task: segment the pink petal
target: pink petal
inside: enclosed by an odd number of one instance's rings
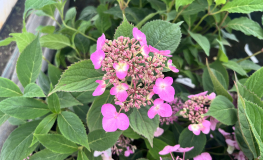
[[[111,88],[110,93],[112,95],[116,95],[118,92],[117,86],[115,86]]]
[[[104,34],[104,32],[101,37],[98,38],[97,43],[97,50],[101,50],[103,46],[105,43],[106,38]]]
[[[190,124],[188,127],[188,129],[194,133],[195,135],[199,135],[201,131],[199,125],[197,124]]]
[[[148,114],[147,112],[149,118],[152,119],[154,118],[157,113],[157,111],[156,111],[154,106],[153,106],[148,110]]]
[[[229,136],[231,134],[226,132],[222,129],[220,128],[219,128],[218,131],[224,136]]]
[[[128,90],[129,89],[129,85],[125,83],[122,83],[121,85],[123,89],[124,90]]]
[[[164,131],[162,128],[157,127],[157,129],[154,133],[154,137],[158,137],[162,135]]]
[[[155,82],[156,87],[157,86],[160,86],[163,82],[164,81],[163,78],[158,78]]]
[[[119,79],[123,79],[124,78],[127,76],[127,71],[117,71],[116,69],[116,75]]]
[[[113,66],[114,69],[117,69],[118,65],[118,63],[114,63]]]
[[[120,105],[120,106],[124,105],[122,102],[118,101],[115,102],[116,105]]]
[[[172,60],[170,59],[167,61],[167,65],[172,65]]]
[[[126,100],[128,96],[128,93],[124,90],[122,91],[118,91],[117,95],[116,96],[117,99],[121,102],[127,101]]]
[[[131,153],[127,150],[124,152],[124,156],[126,157],[129,157]]]
[[[161,105],[159,111],[158,109],[158,114],[162,117],[168,117],[172,116],[172,109],[170,105],[166,103],[165,103]]]
[[[101,112],[104,117],[110,118],[114,117],[115,113],[117,112],[115,107],[111,104],[104,104],[101,109]]]
[[[214,131],[216,128],[216,126],[219,121],[212,117],[210,117],[211,129],[212,130]]]
[[[210,154],[206,152],[202,153],[202,154],[197,156],[192,159],[196,160],[212,160],[212,158]]]
[[[117,126],[120,130],[124,130],[128,129],[129,125],[129,119],[126,114],[122,113],[120,113],[117,118]]]
[[[97,50],[97,51],[92,54],[91,54],[90,58],[93,64],[95,69],[99,69],[101,66],[102,62],[105,57],[105,53],[101,50]]]
[[[204,96],[209,92],[207,91],[197,94],[193,95],[189,95],[188,98],[191,98],[200,96]]]
[[[159,53],[159,50],[155,48],[150,45],[149,46],[150,52],[157,53]]]
[[[216,95],[213,91],[211,94],[206,97],[210,100],[211,100],[215,99]]]
[[[210,128],[211,124],[210,121],[206,120],[205,119],[202,123],[203,127],[202,126],[201,130],[204,134],[208,134],[210,132]]]
[[[102,87],[102,85],[99,85],[95,90],[92,95],[94,96],[98,96],[103,94],[106,88],[107,87]]]
[[[171,86],[173,83],[173,78],[171,77],[166,77],[164,78],[164,82],[167,86]]]
[[[141,50],[141,54],[146,58],[150,57],[149,56],[149,54],[150,50],[149,47],[146,46],[148,45],[144,45]]]
[[[184,148],[179,148],[177,152],[186,152],[190,151],[195,147],[188,147]]]
[[[150,92],[147,96],[146,100],[147,98],[147,100],[151,100],[153,95],[154,95],[154,92]]]
[[[109,118],[103,117],[102,122],[103,129],[107,132],[115,132],[117,129],[117,123],[115,122],[117,122],[115,118],[113,117],[114,118]]]
[[[144,45],[146,43],[147,45],[146,38],[145,34],[141,32],[138,28],[134,27],[133,30],[133,37],[137,40],[141,42],[139,43],[143,43],[140,45]]]
[[[180,72],[179,71],[177,68],[171,65],[168,65],[168,68],[172,71],[176,73]]]
[[[159,86],[155,85],[153,87],[153,92],[156,94],[158,94],[162,92],[162,90]]]
[[[236,142],[230,139],[226,139],[226,143],[231,146],[235,146],[235,144]]]
[[[173,87],[172,86],[168,86],[164,89],[166,90],[163,90],[158,94],[160,98],[168,102],[172,102],[174,99],[175,91]]]
[[[164,104],[164,101],[161,99],[159,98],[154,100],[154,105],[157,106],[155,105],[160,105]]]
[[[158,54],[170,57],[173,56],[168,54],[170,54],[170,50],[162,50],[158,52],[160,53]]]
[[[164,155],[168,154],[174,150],[173,146],[168,146],[170,145],[166,146],[165,146],[163,150],[159,152],[160,155]]]

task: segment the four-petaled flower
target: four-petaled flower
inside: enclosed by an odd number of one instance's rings
[[[115,107],[111,104],[104,104],[101,109],[101,112],[103,116],[102,123],[103,129],[107,132],[115,132],[117,129],[124,130],[128,129],[129,125],[129,119],[126,114],[117,112]]]
[[[210,128],[211,124],[210,121],[206,120],[205,119],[202,123],[198,124],[190,124],[188,127],[188,129],[194,133],[195,135],[199,135],[201,131],[205,134],[208,134],[210,132]]]
[[[141,46],[147,45],[146,37],[144,33],[139,30],[138,28],[134,27],[133,30],[133,37],[137,40],[139,41]]]
[[[125,148],[127,149],[124,153],[125,158],[126,157],[129,157],[131,153],[132,155],[134,153],[130,148],[130,147]]]
[[[168,102],[172,102],[174,99],[175,91],[173,87],[171,86],[173,82],[173,79],[170,77],[165,77],[164,79],[162,78],[158,78],[156,81],[154,87],[153,85],[153,89],[154,93],[158,94],[160,98]]]
[[[161,155],[165,155],[168,154],[172,152],[176,152],[180,147],[179,143],[178,145],[173,146],[169,146],[169,145],[164,147],[164,149],[158,153]]]
[[[174,72],[177,73],[180,71],[175,67],[172,65],[172,60],[170,60],[172,59],[168,60],[167,64],[169,69]]]
[[[92,54],[91,54],[90,58],[93,64],[95,69],[97,69],[101,68],[102,62],[103,61],[105,57],[105,53],[101,50],[96,50],[96,52],[95,52]]]
[[[159,98],[155,100],[154,101],[154,106],[151,107],[148,111],[148,117],[151,119],[153,119],[155,116],[157,114],[162,117],[170,117],[172,114],[172,109],[170,105],[166,103],[163,103],[165,102],[161,99]]]
[[[116,71],[116,76],[120,79],[122,79],[126,77],[128,72],[127,72],[129,68],[129,65],[125,62],[118,62],[120,63],[115,63],[114,62],[113,67]]]
[[[212,158],[210,154],[206,152],[203,152],[203,153],[193,158],[195,160],[212,160]]]
[[[129,86],[125,83],[119,83],[119,84],[114,86],[114,87],[111,88],[110,93],[111,95],[115,95],[117,99],[121,102],[123,102],[127,99],[128,95],[127,91],[125,90],[128,90]]]
[[[93,96],[98,96],[103,94],[105,90],[107,85],[106,85],[105,81],[101,80],[96,80],[95,82],[100,84],[98,86],[93,93]]]
[[[208,91],[204,91],[206,92],[202,92],[198,94],[193,95],[189,95],[188,98],[196,98],[200,96],[205,96],[207,99],[212,100],[216,97],[216,95],[213,91],[211,94],[207,95]]]

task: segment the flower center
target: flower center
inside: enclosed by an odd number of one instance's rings
[[[162,84],[160,85],[161,89],[165,89],[166,85],[164,84]]]
[[[155,108],[155,110],[159,110],[160,106],[161,105],[156,105]]]
[[[125,69],[125,67],[126,63],[124,63],[120,62],[119,64],[118,62],[118,70],[120,71],[124,71]]]
[[[118,85],[117,88],[118,92],[119,91],[125,90],[124,89],[122,85]]]

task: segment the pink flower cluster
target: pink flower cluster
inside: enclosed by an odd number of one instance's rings
[[[176,113],[180,111],[182,108],[183,110],[183,101],[182,103],[181,99],[177,98],[176,99],[175,97],[173,101],[169,103],[171,105],[172,111],[172,115],[169,117],[160,117],[160,122],[162,126],[165,122],[166,125],[172,124],[177,121],[178,117],[177,118]]]
[[[167,57],[171,57],[169,50],[159,50],[147,44],[146,35],[136,28],[133,28],[133,38],[125,37],[120,37],[116,40],[107,40],[104,34],[98,38],[97,45],[97,50],[92,54],[90,58],[94,65],[94,69],[100,69],[106,72],[101,80],[96,81],[99,85],[93,93],[93,96],[98,96],[104,93],[106,87],[112,84],[113,86],[110,90],[110,94],[115,96],[115,104],[120,106],[121,108],[117,114],[115,107],[112,105],[109,110],[110,114],[106,114],[105,106],[102,110],[103,118],[103,129],[108,132],[113,132],[119,129],[124,130],[128,128],[129,124],[128,118],[125,114],[119,112],[123,110],[126,112],[131,108],[139,108],[143,106],[154,104],[148,113],[149,118],[154,118],[156,114],[160,115],[162,117],[170,117],[172,114],[172,110],[170,105],[163,102],[172,102],[174,99],[175,91],[172,86],[173,80],[171,77],[164,77],[162,72],[165,67],[174,72],[180,72],[172,63],[172,61],[167,59]],[[160,98],[153,102],[152,97],[154,94],[158,94]],[[107,127],[105,127],[110,124],[114,124]],[[108,103],[107,106],[111,106]]]

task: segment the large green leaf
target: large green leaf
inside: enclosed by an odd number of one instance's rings
[[[53,86],[55,86],[58,82],[62,74],[63,73],[59,70],[60,69],[54,66],[55,65],[48,64],[48,75],[49,79]]]
[[[24,52],[23,51],[26,47],[27,46],[37,37],[35,35],[29,32],[24,32],[22,33],[11,33],[10,35],[14,37],[16,41],[17,45],[18,48],[20,53]]]
[[[69,21],[70,20],[76,21],[75,20],[77,13],[76,9],[77,8],[73,7],[69,9],[68,9],[65,16],[65,22]]]
[[[229,2],[224,5],[224,7],[219,11],[227,11],[231,13],[249,13],[257,11],[263,11],[263,1],[261,0],[236,0]]]
[[[150,107],[148,106],[144,107],[139,108],[141,109],[134,108],[132,113],[131,113],[129,117],[130,123],[130,127],[136,132],[140,135],[141,135],[147,138],[150,143],[151,146],[153,146],[153,143],[154,133],[159,125],[159,116],[157,115],[152,119],[149,118],[147,113]]]
[[[246,86],[246,88],[255,94],[259,97],[261,98],[263,95],[263,85],[260,85],[263,77],[263,68],[261,68],[261,69],[257,71],[251,76],[249,78],[244,85]]]
[[[84,105],[81,103],[70,94],[72,93],[66,92],[57,92],[57,93],[59,100],[60,104],[60,108],[66,108],[78,105]]]
[[[61,133],[68,139],[74,142],[82,145],[89,149],[89,147],[87,135],[85,128],[82,122],[78,117],[77,115],[71,112],[63,111],[62,113],[58,115],[58,125]]]
[[[129,37],[132,38],[132,34],[133,28],[134,26],[127,21],[126,17],[124,17],[123,22],[121,24],[116,30],[114,37],[114,39],[116,39],[121,36],[125,37]]]
[[[247,75],[246,71],[242,69],[242,68],[237,62],[233,61],[227,61],[229,62],[224,62],[223,65],[228,68],[233,70],[234,71],[235,71],[239,74],[243,76],[247,76]]]
[[[24,16],[25,18],[25,16],[30,9],[39,9],[47,5],[57,3],[56,1],[52,0],[44,0],[46,1],[40,0],[26,0],[25,5]]]
[[[14,130],[9,136],[5,142],[1,151],[0,160],[21,160],[25,158],[30,154],[33,152],[37,145],[37,144],[31,147],[30,146],[31,143],[33,138],[33,133],[35,129],[39,122],[40,121],[33,121],[28,123],[27,123]]]
[[[0,111],[0,127],[10,116]]]
[[[74,41],[75,45],[78,50],[79,51],[84,54],[84,55],[88,53],[90,46],[90,40],[86,37],[80,34],[77,34],[75,37]]]
[[[172,54],[175,51],[179,44],[181,40],[181,36],[182,36],[180,29],[180,25],[183,23],[181,22],[174,24],[172,24],[172,23],[160,20],[157,20],[146,23],[142,28],[141,30],[144,34],[145,33],[147,40],[147,44],[152,46],[160,50],[170,50]]]
[[[11,97],[22,96],[22,93],[17,85],[12,81],[6,78],[4,78],[0,77],[0,97]]]
[[[176,11],[178,11],[179,7],[182,6],[188,5],[192,3],[194,0],[176,0],[176,5],[175,3]]]
[[[77,151],[78,150],[78,146],[74,143],[73,142],[68,140],[64,137],[62,135],[54,134],[34,134],[34,135],[40,142],[40,143],[48,149],[54,152],[64,154],[70,154]]]
[[[111,27],[111,22],[110,15],[109,15],[103,12],[107,11],[107,6],[102,4],[97,7],[97,12],[99,16],[99,17],[95,22],[95,26],[97,27],[98,31],[100,31],[101,34],[105,32],[105,31]]]
[[[57,116],[57,114],[51,114],[47,116],[39,123],[34,132],[34,134],[47,134],[53,126],[56,120]],[[38,140],[37,141],[36,137],[33,137],[33,140],[31,146],[35,144]]]
[[[122,132],[121,131],[111,132],[106,132],[102,129],[98,129],[93,131],[88,134],[89,144],[91,149],[99,151],[104,151],[109,148],[113,146],[117,141]]]
[[[186,147],[194,147],[191,151],[187,152],[186,151],[185,158],[188,159],[192,158],[200,154],[203,150],[205,146],[206,142],[206,137],[202,132],[201,134],[197,136],[198,135],[192,134],[194,133],[187,128],[185,128],[180,135],[179,139],[179,143],[181,147],[185,148]]]
[[[40,40],[41,46],[46,47],[51,49],[55,49],[58,50],[64,48],[68,46],[72,46],[71,45],[69,38],[63,35],[59,34],[47,34],[49,35],[45,35],[40,38]]]
[[[188,32],[195,41],[199,44],[206,54],[208,57],[210,53],[209,54],[210,50],[210,43],[206,37],[201,35],[202,34],[193,33],[190,31],[188,31]]]
[[[97,129],[102,129],[102,119],[103,117],[101,113],[101,108],[103,104],[109,103],[113,103],[114,101],[114,96],[110,95],[110,93],[107,89],[103,94],[95,99],[92,104],[88,112],[87,117],[87,123],[89,130],[89,131],[93,131]]]
[[[51,151],[47,149],[43,149],[45,150],[42,150],[34,154],[32,154],[34,155],[30,157],[30,160],[63,160],[69,156],[69,154],[65,154],[57,153]]]
[[[97,15],[97,12],[95,7],[93,6],[88,6],[82,10],[79,17],[79,20],[83,20],[88,21],[93,18],[93,17]]]
[[[42,60],[42,50],[39,42],[39,38],[38,37],[32,41],[23,51],[20,55],[18,59],[16,67],[17,75],[23,87],[25,87],[30,83],[34,83],[36,79],[37,79],[41,68]]]
[[[41,88],[36,84],[35,83],[31,83],[27,85],[24,90],[24,94],[23,97],[46,97],[46,96],[43,92]]]
[[[48,113],[49,111],[47,105],[38,100],[32,98],[20,97],[11,97],[0,102],[0,110],[5,113],[16,118],[23,119],[33,119],[44,115]]]
[[[260,25],[256,22],[246,17],[242,17],[240,18],[236,18],[232,20],[227,24],[227,28],[229,28],[243,32],[246,35],[252,35],[260,39],[263,39],[263,30]]]
[[[58,91],[75,92],[90,91],[94,91],[98,85],[95,81],[99,79],[102,79],[103,75],[94,69],[94,67],[91,61],[92,60],[83,60],[72,65],[62,74],[61,79],[60,79],[58,84],[57,84],[52,92],[53,93]]]
[[[230,100],[223,96],[219,95],[213,100],[206,115],[209,115],[215,118],[219,121],[226,125],[233,125],[236,123],[237,119],[237,110],[233,104]]]

